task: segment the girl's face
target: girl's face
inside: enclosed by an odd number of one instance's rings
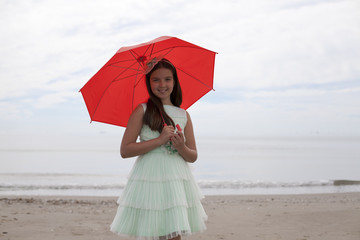
[[[173,76],[172,71],[166,68],[159,68],[152,73],[150,77],[150,84],[151,90],[155,96],[159,98],[162,102],[164,104],[168,105],[172,105],[170,98],[170,96],[173,90],[174,84],[174,80]]]

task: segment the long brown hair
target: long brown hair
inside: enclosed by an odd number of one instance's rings
[[[158,62],[148,74],[146,74],[146,83],[148,92],[150,97],[147,102],[147,106],[144,117],[144,124],[148,125],[152,130],[161,132],[163,128],[163,118],[167,125],[173,125],[175,128],[175,123],[171,118],[165,111],[162,103],[160,99],[154,95],[151,89],[150,82],[150,77],[153,72],[158,69],[163,68],[169,69],[173,73],[174,85],[173,90],[170,96],[171,103],[175,106],[180,107],[182,100],[182,93],[176,69],[170,61],[166,59],[163,59]]]

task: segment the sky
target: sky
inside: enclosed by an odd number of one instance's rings
[[[79,90],[121,47],[149,41],[160,36],[174,36],[211,50],[217,52],[215,67],[214,89],[188,110],[193,121],[196,137],[218,136],[250,137],[255,136],[360,136],[360,2],[356,0],[256,0],[252,1],[234,0],[217,1],[210,4],[208,0],[161,0],[155,1],[147,0],[97,1],[79,0],[73,1],[61,0],[0,0],[0,140],[4,143],[30,142],[35,139],[30,136],[56,136],[61,135],[75,138],[81,136],[121,136],[124,128],[91,121]]]

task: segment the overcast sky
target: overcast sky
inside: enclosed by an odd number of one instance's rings
[[[120,47],[142,43],[164,35],[177,37],[217,52],[215,72],[215,89],[188,110],[193,120],[197,136],[321,135],[351,135],[360,136],[360,0],[330,0],[253,0],[228,0],[212,2],[205,0],[150,1],[138,0],[90,1],[86,0],[60,1],[0,0],[0,135],[3,142],[9,136],[62,134],[73,136],[92,134],[122,134],[122,128],[101,123],[91,123],[79,90],[115,53]]]

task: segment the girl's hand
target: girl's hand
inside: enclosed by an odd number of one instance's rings
[[[177,150],[179,150],[185,147],[185,142],[184,135],[182,131],[178,131],[170,140],[172,143],[173,147]]]
[[[163,145],[170,141],[170,140],[174,135],[174,130],[175,130],[173,126],[169,125],[171,126],[164,126],[161,133],[159,137],[161,144],[162,145]]]

